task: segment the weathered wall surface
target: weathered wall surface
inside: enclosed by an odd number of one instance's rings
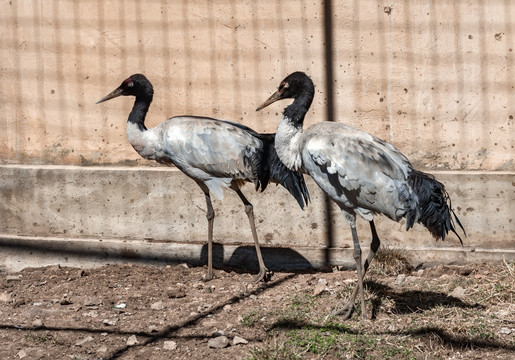
[[[126,76],[140,71],[154,83],[155,95],[147,123],[149,127],[173,115],[194,114],[239,121],[260,131],[275,132],[280,113],[287,102],[275,104],[259,114],[254,111],[288,73],[299,70],[309,73],[318,88],[305,126],[326,119],[324,19],[323,5],[315,1],[238,2],[144,1],[58,1],[0,1],[0,164],[0,231],[1,235],[71,238],[155,239],[161,241],[200,242],[205,240],[205,220],[197,208],[205,208],[203,197],[191,181],[175,171],[165,171],[138,157],[127,141],[124,126],[133,101],[124,97],[96,106],[95,101],[119,85]],[[465,243],[472,247],[513,251],[515,227],[513,223],[514,177],[513,63],[515,5],[508,1],[462,1],[451,2],[393,1],[388,6],[374,1],[339,1],[333,3],[334,75],[335,120],[350,123],[395,144],[421,170],[434,171],[445,182],[469,234]],[[281,189],[268,190],[263,196],[249,194],[260,213],[259,233],[273,245],[325,247],[324,206],[315,184],[309,183],[315,201],[309,209],[302,213]],[[232,198],[220,207],[215,230],[219,240],[230,243],[251,242],[244,213]],[[390,244],[438,247],[421,228],[409,233],[401,231],[402,226],[386,221],[379,226]],[[350,244],[350,236],[341,218],[335,213],[335,246]],[[284,218],[297,220],[285,224]],[[360,230],[368,234],[366,225]]]
[[[318,90],[306,125],[325,119],[323,12],[320,2],[294,1],[260,2],[250,1],[206,3],[186,1],[75,2],[76,1],[1,1],[1,23],[2,43],[0,49],[2,86],[0,90],[1,112],[0,153],[4,163],[82,164],[117,163],[139,159],[127,143],[124,132],[125,120],[132,104],[132,99],[118,99],[108,104],[94,105],[96,100],[116,87],[127,76],[136,72],[144,72],[155,85],[155,102],[149,114],[148,125],[154,125],[172,115],[193,114],[212,116],[243,122],[261,131],[275,131],[279,113],[287,103],[278,104],[261,114],[254,111],[288,73],[301,69],[313,77]],[[394,1],[389,14],[376,1],[337,1],[333,7],[336,118],[367,130],[395,144],[422,168],[477,170],[513,170],[513,118],[515,112],[511,103],[515,82],[513,71],[515,5],[510,2],[456,2]]]

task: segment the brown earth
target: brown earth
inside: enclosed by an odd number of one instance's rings
[[[94,269],[65,268],[57,266],[26,269],[18,273],[0,273],[0,359],[7,359],[231,359],[338,359],[342,358],[413,359],[515,359],[515,341],[514,266],[505,263],[496,265],[440,266],[399,275],[388,275],[378,267],[367,273],[366,312],[369,320],[361,320],[359,308],[350,320],[329,316],[331,310],[342,303],[352,290],[356,276],[354,271],[337,271],[302,273],[275,273],[271,282],[247,286],[241,280],[250,280],[253,275],[229,270],[215,270],[216,279],[206,282],[201,280],[207,269],[200,267],[190,267],[185,264],[162,267],[134,265],[109,265]],[[212,338],[224,342],[227,337],[228,345],[223,348],[212,348],[207,344]],[[248,343],[234,344],[238,336]]]

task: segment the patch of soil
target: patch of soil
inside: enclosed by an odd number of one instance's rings
[[[242,281],[252,279],[253,274],[243,274],[227,270],[215,270],[215,279],[207,282],[201,280],[207,269],[200,267],[190,267],[185,264],[163,267],[127,265],[106,265],[88,270],[56,266],[26,269],[18,273],[0,273],[0,359],[7,359],[176,359],[219,359],[266,358],[266,351],[279,351],[280,344],[286,344],[293,349],[289,356],[298,350],[299,358],[340,358],[344,337],[359,334],[376,337],[380,341],[403,342],[416,359],[431,352],[430,358],[488,358],[492,356],[512,356],[515,348],[515,319],[513,302],[502,293],[483,299],[477,284],[489,284],[495,268],[483,266],[451,267],[437,267],[395,277],[375,274],[367,280],[367,316],[374,319],[362,321],[358,311],[346,322],[339,317],[329,318],[332,323],[346,324],[344,328],[336,326],[338,341],[323,352],[301,349],[303,345],[292,340],[292,331],[312,331],[306,325],[324,323],[333,309],[344,301],[355,286],[355,271],[338,271],[322,273],[275,273],[271,282],[249,285]],[[483,322],[484,342],[467,329],[453,338],[453,329],[435,322],[430,330],[412,325],[440,315],[445,325],[454,316],[457,322],[474,322],[466,316],[479,312],[500,318],[499,322]],[[370,350],[369,358],[385,358],[385,351],[379,346]],[[458,286],[464,290],[449,295]],[[348,349],[352,350],[354,345],[349,337]],[[443,281],[450,286],[441,289]]]

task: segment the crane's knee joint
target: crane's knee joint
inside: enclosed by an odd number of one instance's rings
[[[253,206],[250,204],[246,205],[245,206],[245,212],[248,214],[253,212]]]
[[[212,221],[210,220],[214,219],[215,215],[215,212],[213,211],[210,212],[209,210],[206,214],[206,217],[208,221]]]
[[[362,251],[361,253],[361,248],[359,247],[355,248],[354,247],[353,256],[356,261],[357,261],[361,259]]]

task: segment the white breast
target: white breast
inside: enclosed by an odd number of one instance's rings
[[[300,151],[300,147],[302,136],[302,130],[292,125],[291,120],[285,117],[283,117],[278,126],[275,138],[275,145],[276,151],[281,161],[291,170],[299,170],[302,166],[302,160]]]
[[[131,122],[127,122],[126,130],[129,142],[138,153],[143,157],[147,159],[155,160],[159,160],[162,155],[162,136],[160,136],[161,132],[159,127],[144,131],[140,130],[137,124]]]

